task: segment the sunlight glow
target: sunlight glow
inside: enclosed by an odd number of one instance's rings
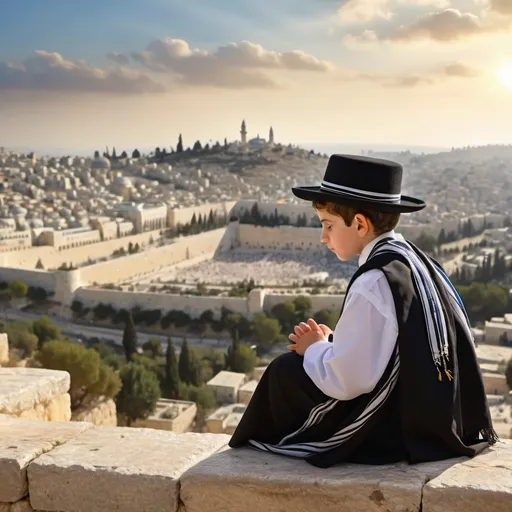
[[[505,65],[501,68],[499,72],[499,76],[503,85],[508,88],[512,88],[512,63],[510,63]]]

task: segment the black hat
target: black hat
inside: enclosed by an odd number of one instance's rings
[[[292,188],[293,194],[303,200],[342,203],[358,208],[400,213],[413,212],[423,209],[426,205],[424,201],[416,198],[401,195],[401,185],[403,168],[400,164],[386,160],[360,156],[348,155],[331,155],[324,176],[320,186],[304,186]]]

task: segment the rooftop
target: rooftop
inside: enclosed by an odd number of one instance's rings
[[[239,386],[245,381],[246,375],[242,373],[239,373],[227,371],[221,371],[206,383],[210,386],[223,387],[235,387]]]

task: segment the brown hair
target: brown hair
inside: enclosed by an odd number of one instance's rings
[[[313,208],[316,210],[327,210],[328,213],[339,216],[343,219],[347,227],[351,226],[355,216],[358,213],[366,217],[370,221],[376,236],[395,229],[399,222],[400,217],[400,213],[381,212],[379,211],[355,208],[345,204],[331,202],[313,201]]]

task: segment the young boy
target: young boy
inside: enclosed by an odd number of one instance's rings
[[[380,464],[404,460],[413,463],[444,459],[462,455],[473,456],[496,441],[468,320],[460,298],[439,264],[393,232],[402,213],[422,210],[426,204],[418,199],[401,195],[402,167],[394,162],[357,156],[333,155],[329,160],[321,186],[295,187],[292,192],[298,197],[312,202],[322,224],[321,241],[343,261],[359,256],[359,268],[349,284],[341,314],[334,332],[310,319],[297,325],[290,335],[290,352],[277,357],[267,368],[230,442],[232,448],[246,445],[269,452],[301,458],[318,467],[328,467],[343,461]]]

